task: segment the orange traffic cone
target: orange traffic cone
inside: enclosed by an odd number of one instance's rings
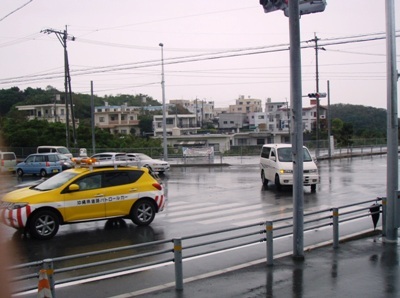
[[[41,269],[39,273],[38,292],[37,298],[52,298],[52,293],[50,288],[50,284],[46,271],[47,270]]]

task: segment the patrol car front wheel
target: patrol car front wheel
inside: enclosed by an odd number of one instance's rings
[[[148,200],[144,199],[146,200],[141,200],[136,203],[135,204],[132,209],[130,215],[131,219],[136,225],[141,226],[146,226],[150,224],[153,220],[155,216],[156,211],[153,203]]]
[[[50,210],[39,210],[30,217],[29,222],[29,226],[28,228],[31,236],[37,239],[44,240],[49,239],[55,236],[58,231],[59,227],[59,219],[56,213]]]

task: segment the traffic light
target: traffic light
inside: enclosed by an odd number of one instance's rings
[[[299,1],[299,11],[300,15],[322,12],[325,10],[327,4],[325,0],[296,0]],[[265,13],[272,12],[278,10],[283,10],[285,16],[288,17],[289,13],[288,0],[258,0],[263,7]]]
[[[325,10],[326,6],[327,5],[326,0],[299,0],[299,9],[300,15],[322,12]],[[287,7],[282,10],[284,10],[284,14],[287,18],[289,15],[288,7]]]
[[[310,98],[322,98],[326,97],[326,93],[322,93],[321,92],[317,93],[309,93],[308,96]]]
[[[288,0],[260,0],[260,5],[262,5],[265,13],[272,12],[278,10],[282,10],[287,9],[288,5]]]

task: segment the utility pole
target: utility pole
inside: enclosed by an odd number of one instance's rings
[[[96,152],[95,134],[95,117],[94,102],[93,85],[93,81],[91,81],[91,121],[92,139],[92,151],[94,155]]]
[[[56,35],[63,47],[64,51],[64,63],[65,81],[64,86],[65,84],[65,95],[66,117],[66,145],[69,149],[69,143],[70,139],[69,132],[69,111],[68,104],[70,105],[71,113],[71,120],[73,128],[73,136],[74,146],[76,149],[77,144],[75,124],[74,111],[72,98],[71,83],[71,79],[70,75],[68,58],[67,47],[67,39],[74,41],[75,37],[68,35],[67,30],[67,25],[64,31],[59,31],[52,29],[46,29],[41,31],[41,33],[51,34],[52,33],[56,34]]]
[[[301,62],[300,39],[300,14],[298,1],[289,1],[289,22],[290,44],[290,103],[292,111],[291,115],[293,127],[291,134],[292,151],[293,161],[293,257],[299,259],[304,259],[304,201],[303,178],[303,139],[302,116],[302,87]]]
[[[319,141],[320,121],[320,100],[318,95],[320,94],[319,91],[319,72],[318,55],[318,51],[321,50],[325,50],[323,47],[319,48],[318,46],[318,42],[320,39],[315,35],[314,39],[308,41],[314,41],[315,45],[316,69],[315,71],[316,75],[316,95],[317,93],[316,100],[316,157],[318,157],[319,153]]]
[[[164,60],[163,47],[163,43],[158,43],[161,48],[161,64],[162,68],[161,77],[162,96],[163,110],[163,122],[162,120],[163,128],[163,157],[166,162],[168,158],[167,140],[166,123],[166,108],[165,89],[164,69]]]
[[[389,242],[398,242],[398,229],[400,225],[399,221],[400,217],[399,213],[400,205],[399,199],[398,170],[398,114],[397,91],[397,86],[399,75],[396,63],[396,41],[394,0],[386,0],[385,10],[386,12],[386,53],[387,85],[387,191],[387,205],[386,209],[387,211],[385,233],[385,240]]]

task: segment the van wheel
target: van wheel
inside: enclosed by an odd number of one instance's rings
[[[274,180],[276,188],[279,190],[281,190],[282,187],[280,182],[279,175],[276,175],[275,178],[275,182]]]
[[[43,169],[41,170],[40,171],[40,176],[42,177],[46,177],[47,174],[45,170]]]
[[[17,175],[20,177],[22,177],[24,174],[23,170],[19,168],[18,170],[17,168]]]
[[[262,184],[265,186],[269,185],[268,184],[268,179],[265,178],[265,174],[264,171],[261,171],[261,176]]]

